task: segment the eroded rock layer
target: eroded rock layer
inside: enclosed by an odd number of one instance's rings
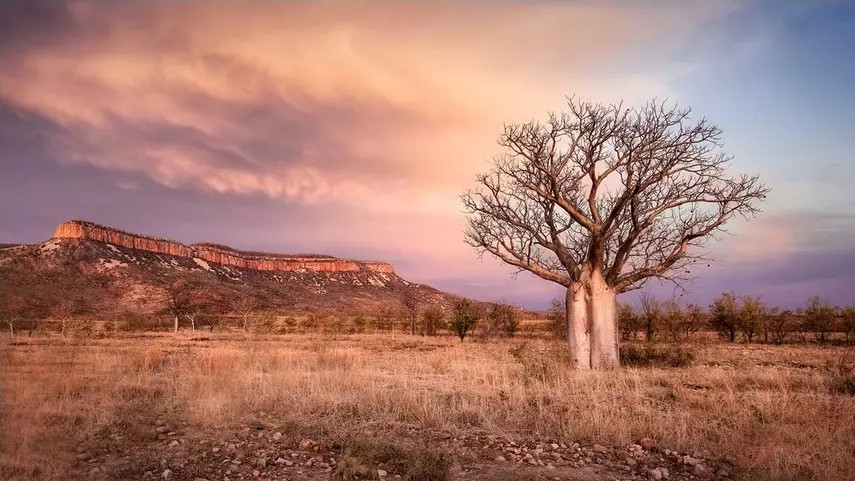
[[[202,259],[207,262],[240,268],[264,271],[297,271],[304,270],[330,272],[349,272],[368,271],[394,274],[394,268],[389,264],[380,262],[348,260],[327,256],[317,256],[303,255],[293,256],[269,253],[246,252],[215,244],[203,244],[185,245],[175,241],[125,232],[113,228],[79,220],[74,220],[58,225],[53,238],[76,238],[94,240],[128,248],[182,257]]]

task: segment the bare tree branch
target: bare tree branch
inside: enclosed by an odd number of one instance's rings
[[[757,205],[769,191],[756,176],[728,174],[731,157],[722,152],[722,131],[705,119],[693,120],[690,111],[656,99],[639,108],[627,109],[621,103],[607,106],[587,103],[568,97],[568,112],[550,115],[548,121],[506,125],[498,143],[505,151],[494,159],[492,170],[477,177],[478,187],[461,196],[469,217],[466,241],[481,253],[487,252],[516,267],[565,286],[579,281],[584,266],[602,271],[608,285],[618,293],[633,289],[652,278],[679,282],[687,266],[703,257],[699,249],[735,216],[750,217],[759,211]]]

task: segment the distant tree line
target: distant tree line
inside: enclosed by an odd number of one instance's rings
[[[621,340],[669,341],[673,342],[691,339],[700,331],[712,331],[725,341],[752,343],[758,342],[780,344],[790,342],[808,342],[827,343],[835,338],[850,344],[855,344],[855,306],[837,307],[816,296],[809,298],[799,309],[785,310],[767,305],[761,298],[728,292],[720,294],[707,308],[696,304],[683,305],[673,299],[658,299],[644,292],[639,295],[637,307],[621,302],[618,307],[619,332]],[[567,337],[564,321],[564,303],[556,298],[547,314],[552,332],[558,337]]]

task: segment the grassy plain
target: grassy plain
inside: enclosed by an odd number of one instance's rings
[[[55,337],[4,337],[2,347],[0,436],[2,479],[65,479],[80,465],[80,452],[104,438],[138,446],[153,441],[153,427],[163,423],[208,433],[212,436],[257,421],[273,424],[290,439],[354,439],[365,433],[399,432],[404,427],[412,438],[472,433],[521,440],[542,440],[625,446],[647,436],[654,439],[658,446],[731,462],[736,479],[785,480],[805,479],[826,480],[855,479],[855,396],[838,387],[855,360],[852,348],[805,345],[773,346],[705,342],[688,345],[696,354],[691,366],[679,368],[627,368],[610,372],[574,372],[568,369],[563,343],[542,338],[459,342],[456,338],[380,334],[255,336],[232,333],[183,333],[173,334],[118,335],[103,339],[65,340]]]

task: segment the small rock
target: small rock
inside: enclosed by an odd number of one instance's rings
[[[602,453],[607,453],[609,449],[604,446],[599,444],[595,444],[593,445],[593,449],[595,452]]]
[[[693,457],[689,455],[685,455],[682,459],[683,464],[686,465],[691,466],[695,466],[701,463],[701,460]]]
[[[231,451],[233,451],[237,448],[236,447],[235,443],[230,443],[227,445],[227,449]]]
[[[217,447],[213,447],[212,450],[213,453],[217,453],[221,450]]]
[[[275,440],[279,440],[282,436],[282,433],[280,432],[275,432],[273,435],[273,439]]]
[[[179,445],[179,441],[177,440],[173,440],[169,443],[169,447],[174,447]]]
[[[286,460],[284,458],[280,457],[279,457],[273,462],[276,464],[285,464]]]
[[[664,476],[662,471],[661,468],[657,468],[649,470],[648,475],[649,473],[649,478],[656,481],[662,480]]]
[[[656,443],[653,439],[649,438],[644,438],[640,440],[638,444],[645,450],[649,450],[653,449],[656,445]]]
[[[505,457],[500,455],[499,455],[494,458],[494,461],[501,462],[505,462],[507,461]]]
[[[168,428],[167,428],[164,426],[158,426],[155,430],[156,433],[159,434],[164,434],[168,432]]]
[[[625,462],[628,466],[632,467],[636,467],[638,464],[638,463],[635,459],[631,457],[627,457],[625,460]]]
[[[706,478],[712,474],[712,470],[708,467],[701,463],[699,463],[694,465],[692,472],[694,476],[701,478]]]
[[[166,480],[169,479],[173,478],[172,477],[173,472],[169,469],[167,469],[162,472],[161,477]]]
[[[308,451],[312,451],[317,444],[316,442],[310,439],[303,439],[302,441],[301,439],[299,446],[301,450]]]
[[[195,478],[194,479],[193,481],[210,481],[206,478],[199,477]]]
[[[258,477],[260,475],[260,471],[258,470],[254,470],[253,473],[252,473],[254,477]]]
[[[382,469],[378,469],[377,472],[378,477],[383,478],[387,476],[388,475],[387,471],[386,471]]]
[[[720,468],[717,472],[717,476],[719,477],[726,478],[730,476],[730,472],[723,468]]]
[[[549,446],[554,450],[560,449],[558,448],[561,446],[557,445],[559,444],[553,443]]]
[[[264,457],[259,457],[261,458],[257,459],[256,464],[259,468],[263,468],[267,466],[268,460],[268,458]]]

